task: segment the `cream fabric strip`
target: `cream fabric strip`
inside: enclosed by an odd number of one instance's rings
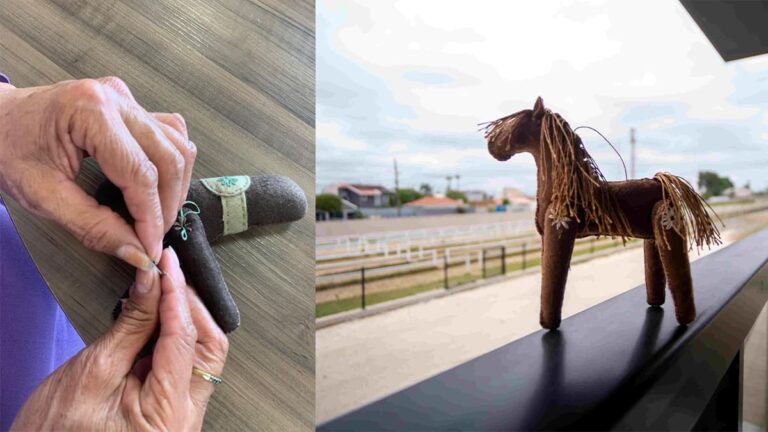
[[[221,198],[223,214],[223,234],[226,235],[242,232],[248,230],[247,205],[246,198],[244,193],[234,196],[222,196]]]
[[[223,234],[227,235],[242,232],[248,230],[248,216],[247,201],[245,193],[251,183],[250,176],[226,176],[224,177],[202,179],[201,182],[206,188],[220,197],[222,206]]]

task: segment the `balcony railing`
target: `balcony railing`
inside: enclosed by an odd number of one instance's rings
[[[470,361],[319,426],[319,431],[398,430],[537,430],[544,429],[693,430],[739,430],[742,345],[768,299],[768,228],[692,263],[698,318],[688,327],[677,326],[670,297],[663,307],[648,307],[645,301],[645,289],[642,285],[564,320],[559,331],[538,331]]]

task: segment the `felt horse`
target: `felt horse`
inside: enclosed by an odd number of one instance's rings
[[[584,146],[581,139],[561,116],[544,107],[543,101],[539,96],[533,109],[526,109],[482,125],[490,154],[499,161],[505,161],[521,151],[531,153],[537,166],[537,207],[535,215],[536,229],[542,237],[542,274],[540,324],[547,329],[559,328],[567,275],[576,238],[591,236],[619,236],[624,242],[630,237],[644,240],[645,277],[648,305],[659,306],[665,302],[665,282],[669,287],[675,306],[676,319],[681,326],[692,322],[696,316],[688,253],[689,247],[720,244],[719,232],[707,211],[705,202],[685,179],[668,173],[657,173],[654,178],[608,182]]]

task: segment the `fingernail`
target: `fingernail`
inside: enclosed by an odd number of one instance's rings
[[[168,248],[168,265],[165,267],[168,269],[167,274],[169,276],[175,281],[181,282],[185,280],[182,272],[180,268],[180,263],[176,252],[170,245]]]
[[[169,245],[168,249],[171,260],[172,267],[178,266],[179,262],[177,253],[173,247]]]
[[[162,256],[162,252],[163,248],[162,246],[162,242],[158,243],[154,251],[153,257],[154,257],[153,263],[155,263],[155,264],[159,262]]]
[[[116,256],[136,268],[142,270],[153,270],[156,266],[146,254],[133,245],[122,245],[116,252]]]
[[[139,294],[145,294],[149,292],[152,285],[152,273],[145,271],[138,271],[136,276],[136,280],[133,287],[135,291]]]
[[[144,295],[148,293],[150,285],[147,285],[142,283],[138,281],[131,286],[130,294],[133,295],[134,293],[140,295]]]

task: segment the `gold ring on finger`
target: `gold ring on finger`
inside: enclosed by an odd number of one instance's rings
[[[223,382],[222,378],[213,374],[200,369],[196,367],[192,367],[192,374],[201,378],[213,384],[218,385]]]

